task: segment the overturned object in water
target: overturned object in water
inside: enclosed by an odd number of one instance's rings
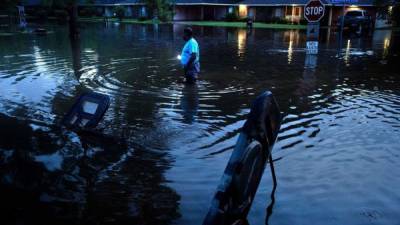
[[[247,120],[243,127],[235,147],[221,180],[211,204],[209,211],[202,225],[224,225],[241,224],[237,221],[246,221],[247,216],[259,185],[267,160],[270,160],[271,170],[274,180],[274,184],[276,184],[272,161],[271,152],[280,128],[281,116],[278,106],[271,92],[267,91],[257,97],[253,103]]]
[[[74,104],[68,113],[67,113],[62,122],[63,125],[69,128],[86,129],[90,129],[96,127],[97,125],[103,117],[108,108],[110,104],[110,100],[109,96],[98,93],[92,92],[90,93],[82,94]]]

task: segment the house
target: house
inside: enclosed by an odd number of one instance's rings
[[[244,19],[249,17],[259,22],[275,22],[279,20],[283,20],[289,23],[299,23],[304,22],[303,9],[309,0],[171,0],[174,12],[173,21],[213,21],[224,20],[228,14],[235,14],[240,18]],[[108,17],[114,16],[114,7],[119,6],[126,7],[126,11],[125,16],[130,18],[151,17],[150,13],[144,1],[145,0],[95,0],[94,3],[88,4],[86,0],[80,0],[79,10],[96,7],[96,15]],[[325,15],[321,21],[321,25],[335,25],[339,16],[342,14],[342,4],[338,2],[343,0],[322,0],[325,5]],[[344,0],[352,3],[345,6],[345,11],[362,9],[368,11],[371,16],[375,19],[376,11],[376,7],[373,0]],[[28,5],[40,4],[41,0],[28,0]]]
[[[79,7],[80,9],[85,8],[90,8],[95,7],[99,15],[103,15],[105,17],[110,17],[114,16],[114,8],[118,6],[122,6],[126,8],[125,12],[125,16],[128,17],[135,18],[144,17],[148,17],[148,11],[145,3],[141,0],[96,0],[92,3],[88,3],[88,1],[86,0],[80,0]]]
[[[259,22],[274,22],[278,20],[285,20],[290,23],[299,23],[304,20],[303,9],[309,0],[244,0],[240,1],[230,0],[176,0],[174,8],[175,8],[175,13],[174,20],[223,20],[226,14],[235,12],[241,18],[249,17]],[[324,17],[321,22],[324,25],[332,25],[336,24],[338,18],[342,13],[342,4],[335,3],[336,0],[322,0],[326,8],[326,12]],[[345,11],[362,9],[370,12],[368,13],[374,17],[376,13],[376,8],[372,0],[356,0],[358,1],[345,6]]]
[[[238,1],[232,0],[175,0],[174,5],[174,21],[187,21],[204,20],[208,21],[217,20],[223,20],[228,13],[234,13],[235,5]]]

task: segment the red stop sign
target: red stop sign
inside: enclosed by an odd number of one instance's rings
[[[324,15],[325,11],[325,7],[323,3],[319,0],[311,0],[305,5],[304,10],[304,16],[307,20],[309,22],[318,22]]]

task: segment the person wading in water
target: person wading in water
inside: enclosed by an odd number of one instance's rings
[[[193,33],[192,28],[188,27],[184,29],[184,31],[183,38],[186,42],[182,50],[181,57],[181,63],[184,69],[184,74],[186,82],[187,83],[191,83],[191,84],[195,83],[198,77],[198,75],[200,71],[199,50],[199,46],[197,42],[193,37]]]

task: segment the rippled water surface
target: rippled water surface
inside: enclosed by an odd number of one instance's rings
[[[337,50],[336,34],[332,31],[323,30],[318,57],[312,58],[305,56],[305,31],[292,30],[258,30],[248,33],[244,30],[225,28],[195,27],[195,33],[201,49],[202,74],[196,86],[186,86],[180,82],[181,69],[176,58],[183,44],[181,37],[183,27],[111,24],[83,24],[81,38],[78,42],[69,42],[66,28],[58,25],[45,25],[51,32],[46,37],[24,33],[0,38],[0,137],[1,209],[5,224],[201,224],[249,109],[251,101],[265,89],[272,90],[285,117],[273,153],[278,182],[272,213],[268,217],[268,224],[398,224],[400,207],[400,141],[400,83],[399,56],[400,34],[386,30],[376,31],[369,37],[346,37],[342,49]],[[88,89],[110,95],[113,101],[99,128],[106,136],[78,135],[52,125],[58,123],[78,95]],[[272,186],[269,169],[267,167],[248,219],[251,224],[265,224]]]

